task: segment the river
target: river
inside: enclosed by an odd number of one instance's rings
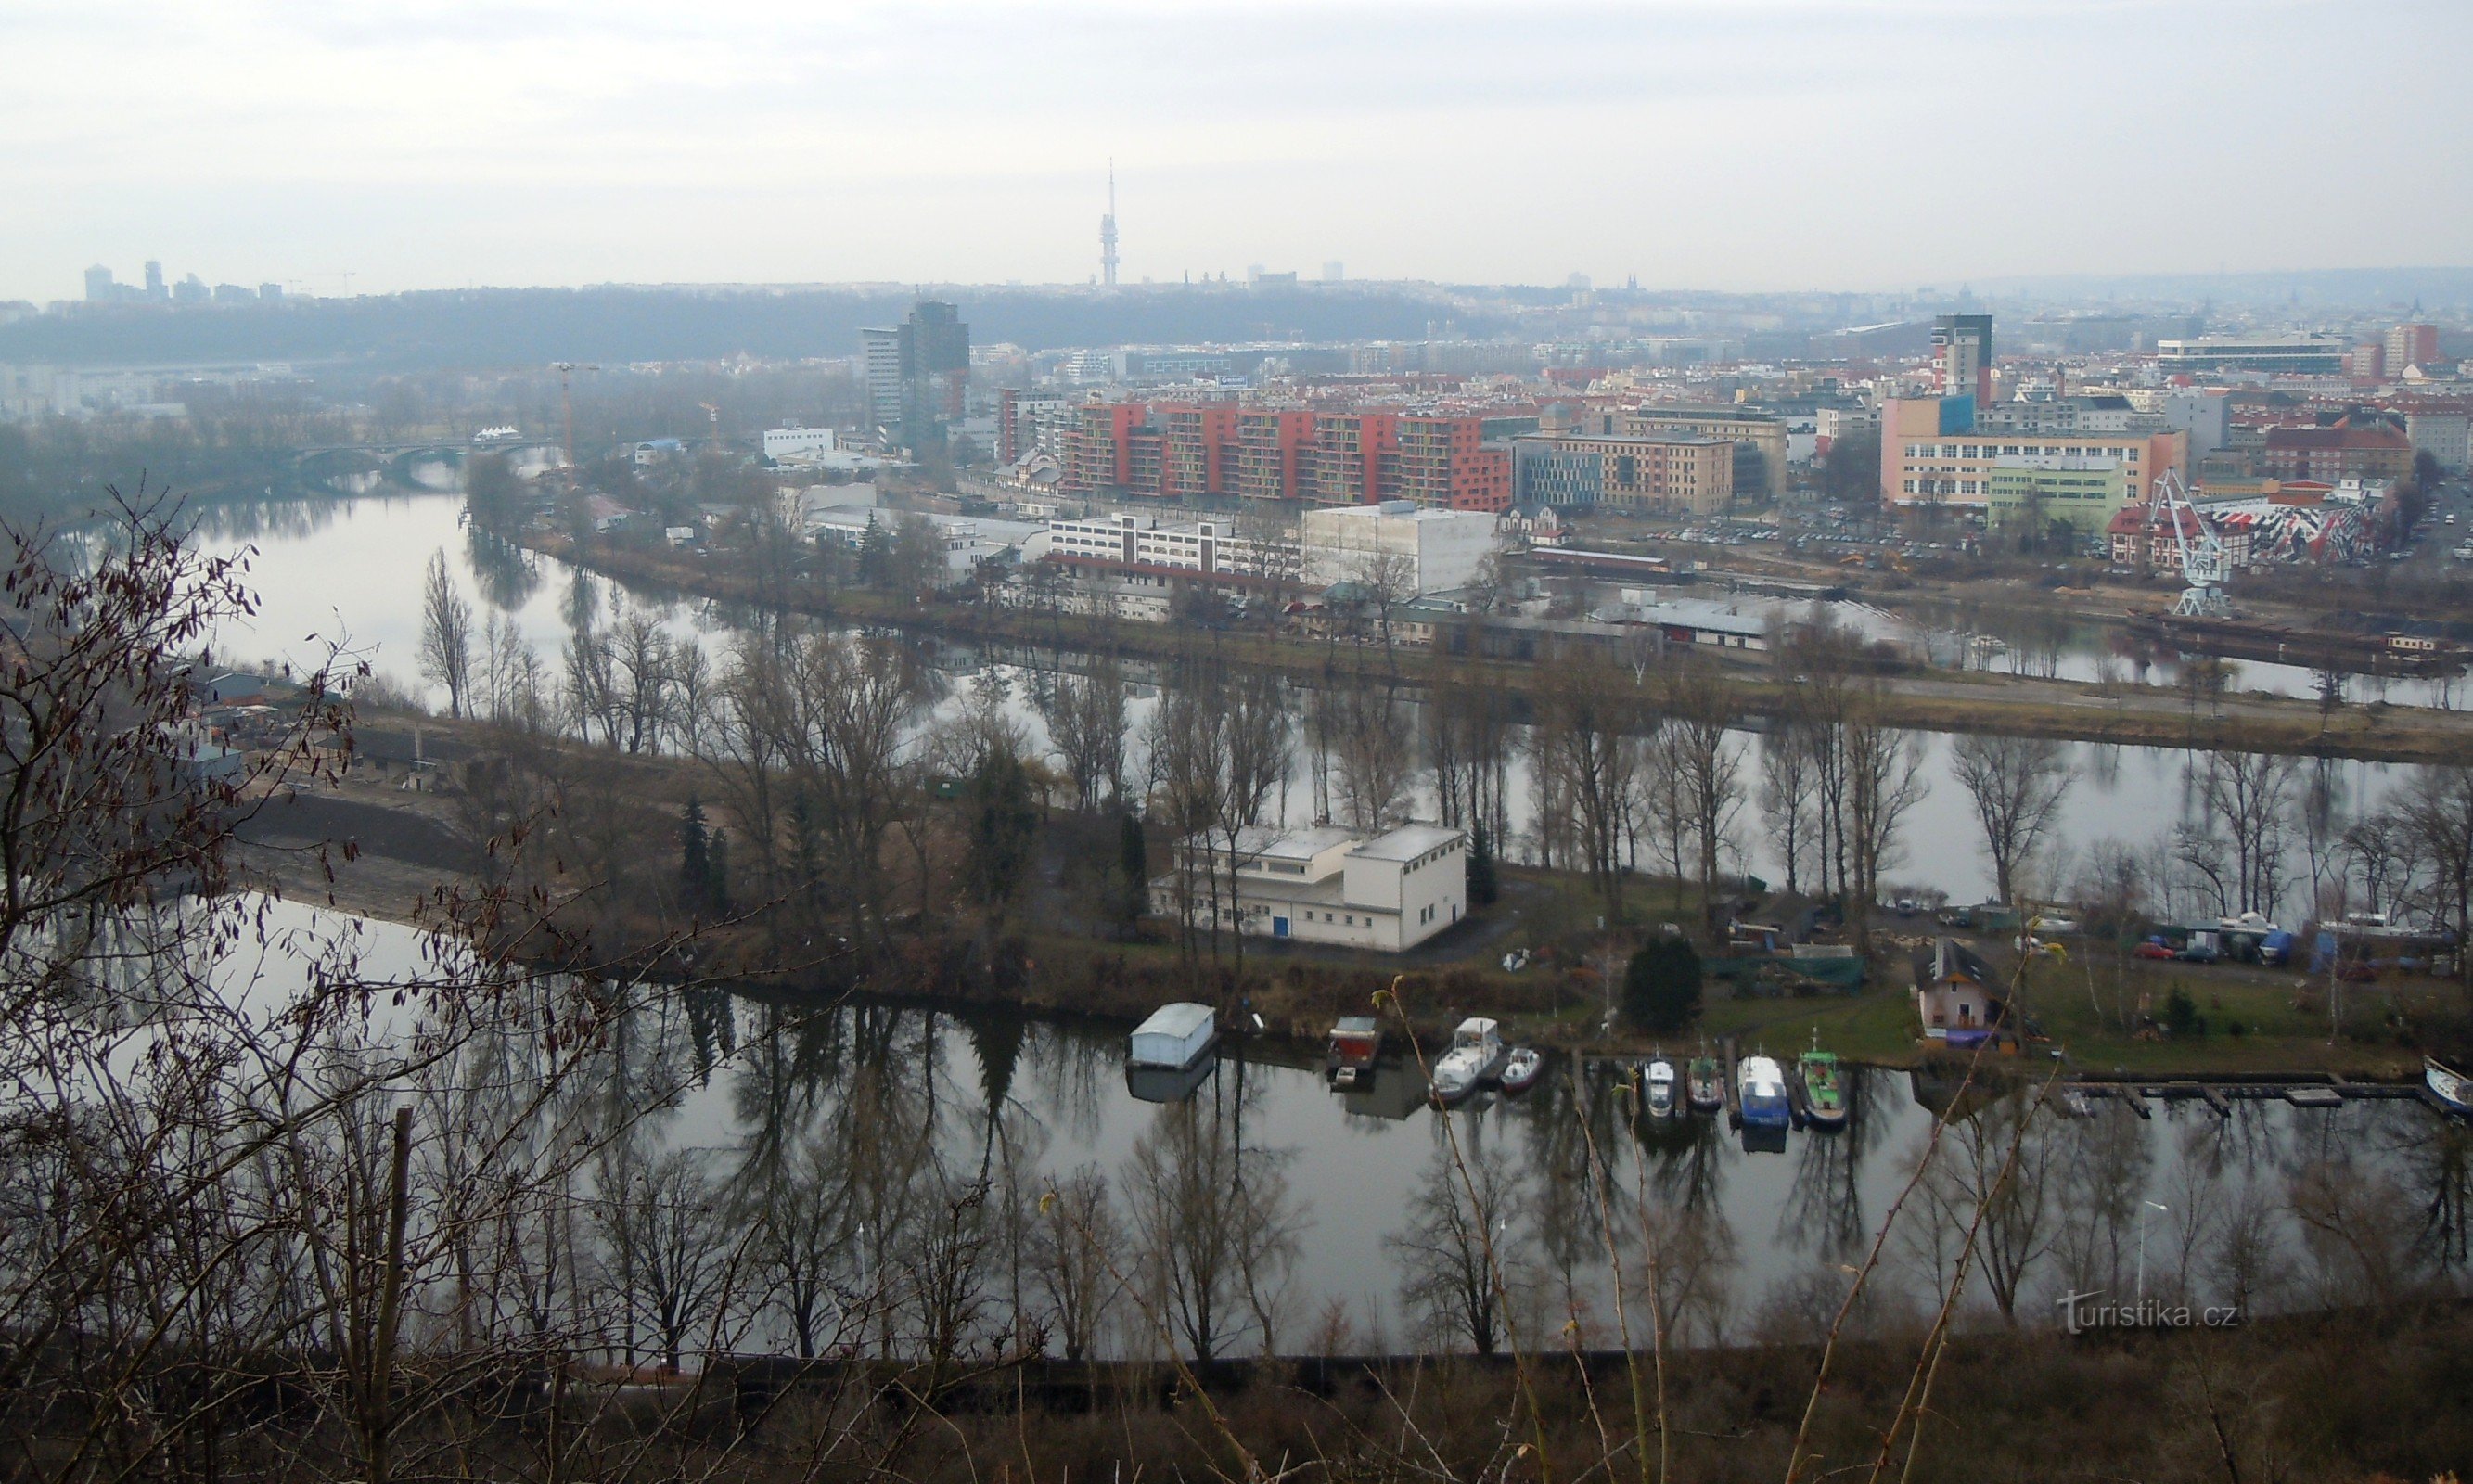
[[[201,541],[221,552],[252,546],[250,579],[262,607],[252,621],[235,626],[221,642],[232,658],[289,661],[297,668],[321,662],[326,642],[346,644],[401,689],[441,705],[444,695],[420,682],[417,663],[423,567],[433,552],[444,551],[455,580],[479,615],[498,614],[515,623],[553,667],[579,603],[602,618],[621,600],[655,607],[677,637],[696,640],[717,656],[734,632],[727,614],[711,604],[654,594],[632,594],[609,581],[474,536],[464,527],[459,496],[406,492],[398,495],[228,505],[211,511]],[[2077,776],[2045,867],[2051,884],[2065,881],[2071,858],[2107,840],[2143,850],[2168,841],[2174,824],[2197,818],[2204,756],[2176,749],[2070,744]],[[1940,892],[1955,902],[1988,898],[1994,884],[1966,795],[1951,778],[1946,733],[1919,735],[1930,788],[1909,818],[1900,857],[1885,874],[1894,892]],[[2340,817],[2375,805],[2408,770],[2385,763],[2336,761],[2322,764]],[[1785,874],[1748,805],[1737,820],[1735,866],[1777,882]],[[1007,685],[1009,710],[1038,742],[1045,732],[1013,666],[986,666],[980,676]],[[1509,791],[1514,834],[1505,853],[1523,855],[1532,795],[1517,763]],[[1280,806],[1300,822],[1309,813],[1309,765],[1301,747]],[[1745,783],[1756,779],[1759,736],[1745,736]],[[1137,736],[1153,702],[1139,697],[1130,710]],[[959,685],[945,704],[959,705]]]
[[[1532,1342],[1549,1345],[1576,1307],[1590,1345],[1615,1341],[1594,1170],[1617,1191],[1616,1230],[1637,1231],[1643,1205],[1667,1231],[1690,1219],[1693,1338],[1809,1337],[1813,1294],[1837,1294],[1906,1183],[1949,1091],[1903,1073],[1854,1069],[1851,1125],[1840,1133],[1790,1133],[1778,1148],[1753,1148],[1719,1118],[1633,1119],[1611,1065],[1552,1062],[1539,1086],[1514,1101],[1482,1094],[1449,1119],[1423,1104],[1414,1068],[1386,1063],[1367,1095],[1334,1093],[1304,1048],[1232,1039],[1190,1101],[1162,1106],[1132,1096],[1123,1068],[1124,1026],[1015,1014],[865,1003],[806,1003],[699,991],[653,993],[606,1036],[597,1077],[623,1095],[582,1100],[603,1138],[688,1153],[726,1233],[790,1170],[880,1140],[887,1122],[926,1131],[945,1177],[968,1184],[982,1172],[1022,1206],[1080,1168],[1107,1176],[1120,1222],[1135,1228],[1137,1146],[1189,1118],[1246,1153],[1257,1188],[1279,1188],[1277,1232],[1293,1256],[1274,1270],[1278,1344],[1388,1352],[1420,1341],[1398,1246],[1455,1132],[1465,1161],[1506,1181],[1497,1240],[1525,1301]],[[2271,1100],[2237,1100],[2222,1118],[2194,1100],[2161,1105],[2150,1122],[2107,1103],[2091,1118],[2039,1117],[2018,1175],[2037,1218],[2017,1306],[2025,1323],[2050,1324],[2058,1293],[2101,1288],[2125,1304],[2142,1282],[2152,1294],[2263,1310],[2339,1301],[2370,1243],[2408,1273],[2461,1278],[2471,1137],[2412,1100],[2368,1100],[2311,1111]],[[1925,1304],[1965,1220],[1946,1186],[1930,1184],[1906,1205],[1877,1283],[1886,1310]],[[270,903],[269,926],[320,944],[356,933],[362,972],[378,981],[419,975],[431,965],[414,929]],[[305,981],[299,955],[235,956],[251,1002],[272,1010]],[[1943,1168],[1957,1175],[2004,1148],[1998,1118],[1953,1120]],[[2330,1187],[2378,1213],[2373,1229],[2332,1239],[2301,1219]],[[858,1265],[900,1263],[908,1236],[877,1231],[860,1241]],[[420,995],[374,1012],[379,1034],[400,1037],[419,1022]],[[756,1313],[742,1347],[780,1341]],[[1980,1316],[1989,1291],[1976,1283],[1969,1303]],[[1336,1303],[1345,1334],[1325,1323]]]

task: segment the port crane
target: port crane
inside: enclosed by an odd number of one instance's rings
[[[2197,511],[2175,470],[2169,468],[2155,482],[2154,515],[2170,524],[2185,585],[2172,611],[2175,616],[2193,618],[2223,618],[2232,610],[2224,590],[2230,564],[2225,547]]]

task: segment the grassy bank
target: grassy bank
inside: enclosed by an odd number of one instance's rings
[[[1881,703],[1890,724],[1929,730],[2046,736],[2091,743],[2242,751],[2399,762],[2452,761],[2473,747],[2473,715],[2356,705],[2324,716],[2313,701],[2247,695],[2198,707],[2153,687],[2031,680],[1975,672],[1933,672],[1930,678],[1891,678]],[[984,642],[1073,649],[1104,644],[1132,658],[1167,659],[1189,640],[1166,625],[1049,615],[958,602],[922,602],[854,586],[821,592],[804,586],[791,589],[782,606],[812,616],[890,626]],[[581,551],[565,537],[533,531],[523,542],[537,550],[622,580],[737,604],[773,602],[758,582],[712,558],[595,540]],[[1248,632],[1214,636],[1217,652],[1233,662],[1271,667],[1305,679],[1354,670],[1364,657],[1358,648],[1312,639]],[[1420,649],[1398,657],[1405,678],[1421,683],[1439,674],[1460,683],[1522,692],[1535,689],[1551,666],[1455,657],[1438,662]],[[1785,711],[1792,687],[1760,670],[1739,666],[1728,678],[1734,706],[1746,716],[1770,717]]]

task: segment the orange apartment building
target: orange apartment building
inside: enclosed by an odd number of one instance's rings
[[[1068,491],[1117,491],[1177,498],[1232,494],[1244,498],[1328,505],[1358,505],[1402,498],[1433,508],[1499,512],[1511,504],[1511,462],[1507,451],[1484,447],[1483,419],[1475,416],[1410,414],[1388,410],[1334,412],[1240,407],[1227,403],[1123,403],[1087,406],[1067,440],[1062,488]]]
[[[1309,503],[1335,505],[1372,504],[1382,498],[1385,459],[1397,450],[1397,414],[1385,413],[1317,414],[1314,419],[1309,480],[1300,482],[1299,492]]]

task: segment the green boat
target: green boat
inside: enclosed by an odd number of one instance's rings
[[[1704,1055],[1692,1058],[1688,1064],[1686,1077],[1686,1093],[1690,1107],[1696,1112],[1714,1112],[1725,1107],[1724,1079],[1723,1068],[1716,1058]]]
[[[1803,1086],[1807,1120],[1816,1128],[1837,1128],[1844,1126],[1848,1115],[1842,1068],[1836,1054],[1818,1048],[1815,1035],[1815,1044],[1800,1056],[1798,1067]]]

